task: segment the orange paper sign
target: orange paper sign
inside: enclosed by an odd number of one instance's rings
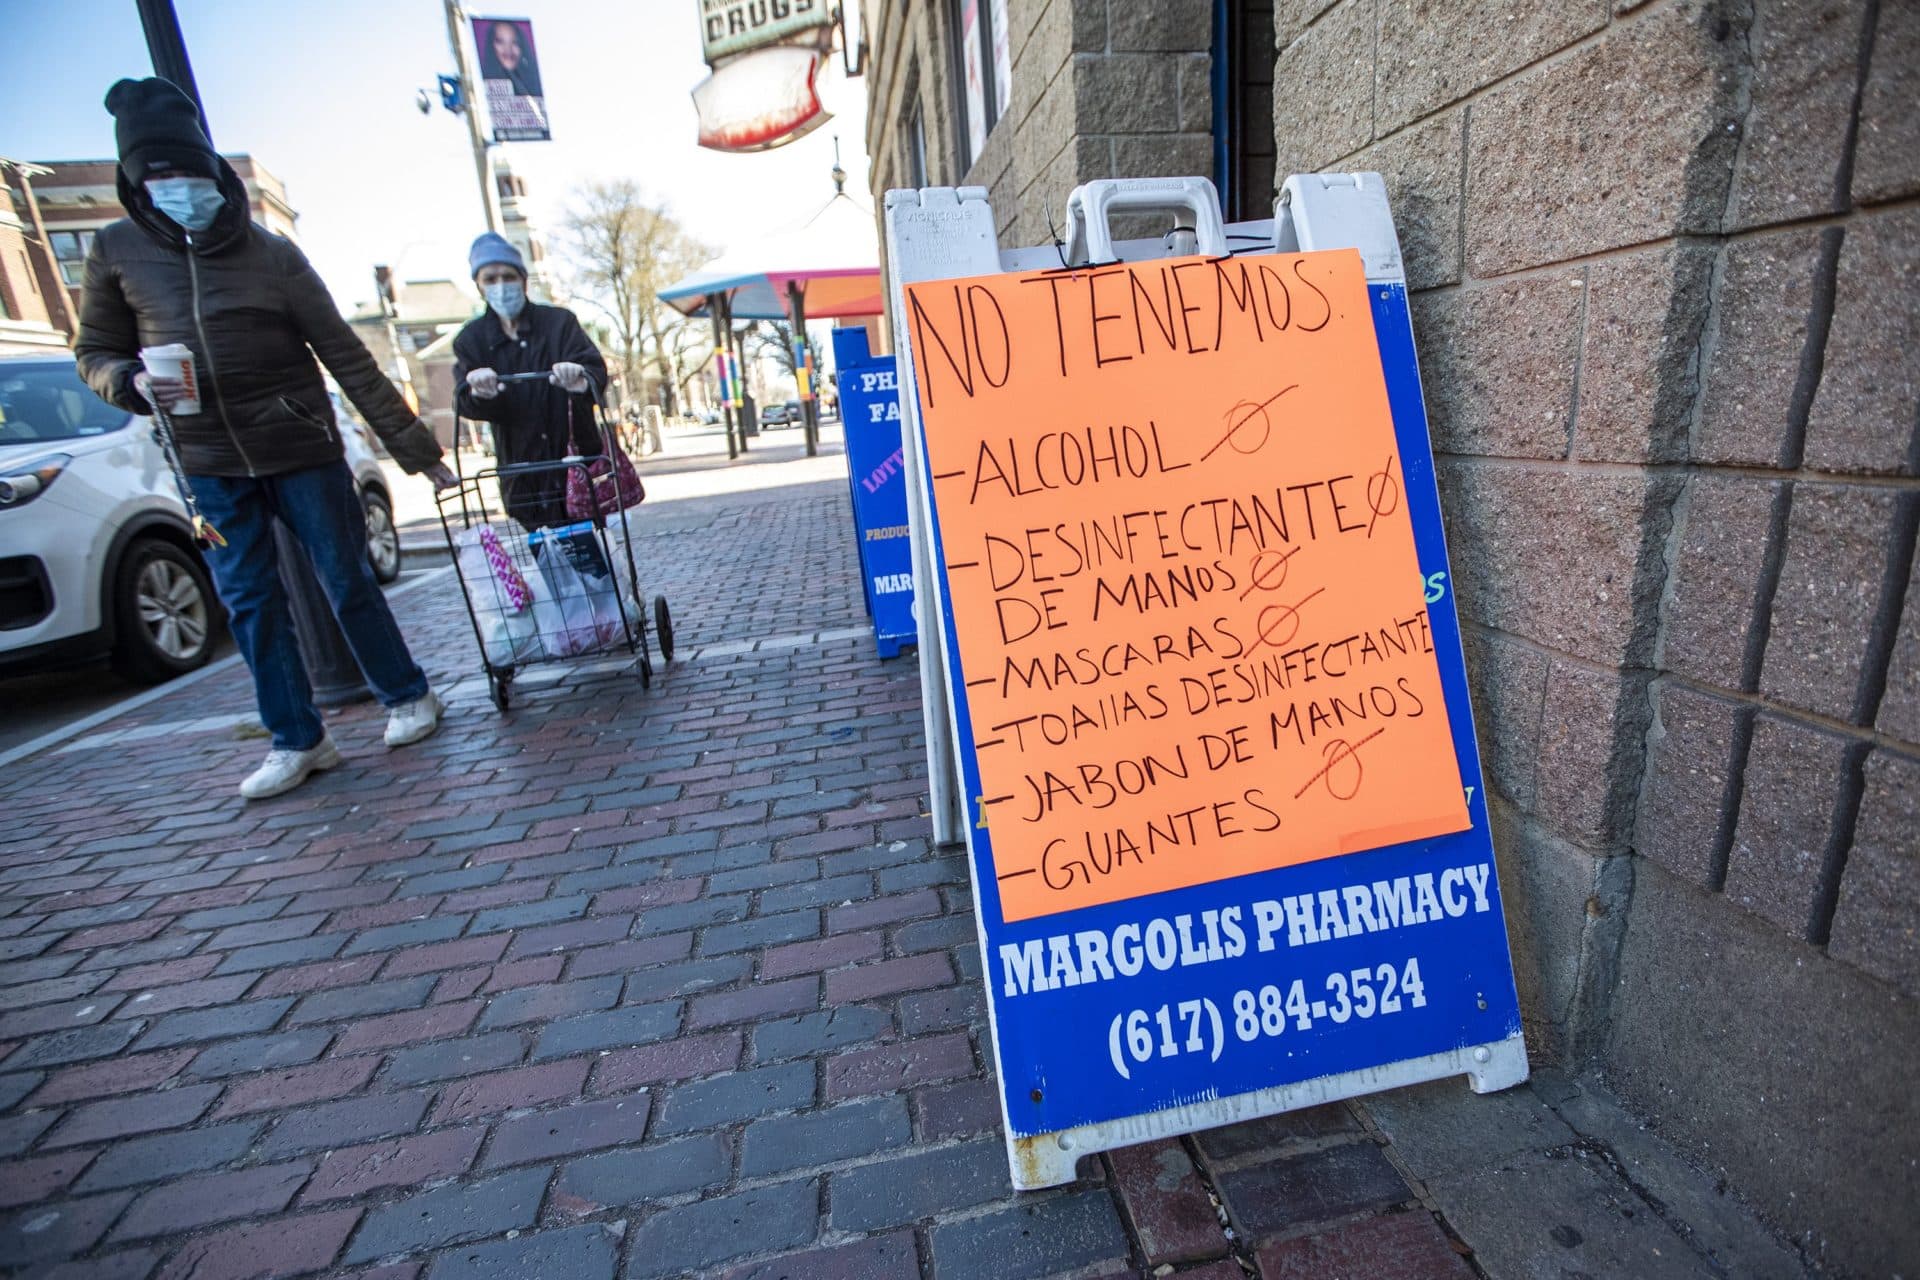
[[[1004,918],[1018,920],[1466,829],[1470,824],[1447,716],[1361,262],[1354,251],[1209,260],[1200,258],[908,285],[907,313],[966,699],[981,777],[974,818],[988,830]]]

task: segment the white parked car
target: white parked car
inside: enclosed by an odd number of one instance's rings
[[[79,378],[70,358],[0,357],[0,676],[107,660],[125,677],[145,683],[164,681],[204,665],[215,647],[224,617],[193,541],[186,513],[149,421],[102,402]],[[368,513],[371,562],[383,583],[399,575],[399,553],[385,481],[363,426],[343,419],[342,432]]]
[[[387,585],[399,577],[401,570],[401,548],[386,475],[379,462],[382,451],[372,431],[335,390],[330,392],[337,424],[348,462],[356,479],[366,517],[369,561],[379,582]]]

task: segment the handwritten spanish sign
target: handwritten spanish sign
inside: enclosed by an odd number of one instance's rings
[[[977,819],[990,830],[1003,916],[1014,921],[1466,829],[1469,821],[1434,649],[1395,436],[1358,254],[1338,253],[1216,260],[1189,259],[912,286],[907,297],[929,456],[980,775]]]

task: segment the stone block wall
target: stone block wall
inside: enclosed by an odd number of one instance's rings
[[[1920,3],[1901,0],[1275,0],[1274,129],[1278,172],[1377,170],[1386,178],[1403,244],[1523,1006],[1534,1060],[1603,1070],[1632,1101],[1838,1271],[1887,1272],[1920,1253],[1919,1099],[1905,1082],[1920,1051],[1920,144]],[[1044,242],[1072,186],[1091,177],[1211,172],[1211,5],[1201,0],[1010,0],[1012,99],[977,160],[961,173],[945,5],[870,2],[876,51],[867,131],[876,193],[907,183],[901,126],[918,100],[926,118],[929,181],[990,187],[1003,246]]]
[[[1920,7],[1903,0],[1601,0],[1516,6],[1491,0],[1302,0],[1277,6],[1276,129],[1280,172],[1379,170],[1386,178],[1406,253],[1455,576],[1531,1041],[1537,1054],[1600,1067],[1816,1248],[1866,1270],[1920,1249],[1920,1232],[1896,1210],[1915,1201],[1912,1093],[1869,1101],[1856,1095],[1920,1046],[1920,569],[1920,204]],[[1711,1120],[1744,1103],[1754,1124],[1740,1135]],[[1750,1003],[1733,1018],[1719,1003],[1734,990]],[[1688,1039],[1720,1027],[1710,1055]]]
[[[1008,111],[965,180],[991,189],[1002,245],[1040,244],[1050,238],[1049,219],[1063,230],[1066,195],[1078,184],[1093,178],[1211,173],[1211,0],[1160,0],[1148,5],[1125,0],[1009,0],[1009,15],[1014,49],[1013,86]]]
[[[908,134],[909,120],[916,103],[922,105],[929,182],[946,185],[957,179],[957,121],[950,107],[951,45],[943,24],[933,20],[935,4],[914,6],[877,0],[861,0],[861,30],[874,54],[866,75],[869,107],[865,125],[871,184],[877,212],[883,205],[882,195],[888,189],[913,186]]]
[[[900,4],[869,0],[865,14],[878,56],[869,81],[868,145],[875,194],[908,184],[904,129],[916,98],[926,119],[929,180],[936,185],[981,185],[990,188],[1003,246],[1043,243],[1049,236],[1049,220],[1063,231],[1066,196],[1079,183],[1098,177],[1212,173],[1211,0],[1009,0],[1007,11],[1013,72],[1007,110],[991,131],[980,156],[962,172],[958,117],[952,105],[953,36],[940,3]]]

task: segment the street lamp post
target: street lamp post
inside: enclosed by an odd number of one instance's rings
[[[311,681],[316,706],[335,706],[366,699],[372,696],[344,638],[304,550],[283,522],[277,519],[273,523],[279,573],[288,596],[296,638]],[[212,136],[171,0],[138,0],[138,7],[156,76],[175,84],[196,104],[204,130]]]

